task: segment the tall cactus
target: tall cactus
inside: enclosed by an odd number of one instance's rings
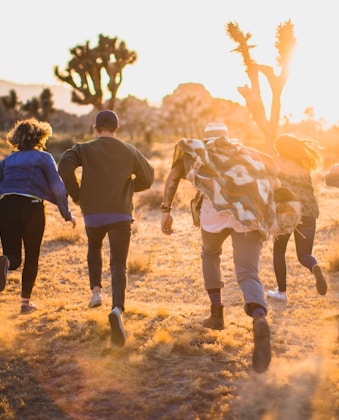
[[[123,79],[122,74],[124,67],[129,64],[133,64],[137,59],[137,52],[128,50],[124,41],[120,41],[117,37],[112,38],[99,34],[98,46],[91,48],[89,41],[82,45],[78,45],[70,49],[72,57],[63,73],[60,71],[58,66],[55,66],[54,71],[55,76],[60,80],[68,84],[73,88],[72,95],[72,102],[84,105],[92,104],[96,109],[100,110],[104,105],[103,70],[108,78],[107,89],[111,93],[107,103],[105,103],[105,107],[112,110],[115,108],[115,103],[118,89],[121,84]]]
[[[252,35],[248,33],[245,35],[240,29],[237,23],[230,22],[226,26],[226,33],[238,46],[233,51],[240,53],[243,58],[243,62],[251,85],[238,87],[238,92],[245,98],[246,105],[254,120],[258,125],[265,137],[267,146],[271,146],[274,139],[277,133],[279,123],[281,108],[281,95],[288,78],[290,60],[297,42],[294,33],[294,26],[290,20],[282,24],[278,25],[276,33],[276,41],[275,46],[278,52],[277,60],[277,64],[281,71],[276,75],[273,68],[267,65],[257,63],[251,56],[251,50],[256,46],[248,44]],[[267,118],[261,92],[259,73],[262,73],[266,78],[270,87],[272,96],[269,118]]]

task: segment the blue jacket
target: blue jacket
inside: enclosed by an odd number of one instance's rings
[[[63,218],[67,221],[71,220],[72,215],[69,209],[66,190],[64,185],[58,173],[55,161],[51,154],[43,151],[35,150],[16,151],[9,155],[0,162],[0,194],[15,194],[30,195],[38,198],[42,200],[46,200],[58,206],[58,208]]]

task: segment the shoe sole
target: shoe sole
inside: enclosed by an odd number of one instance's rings
[[[88,306],[90,308],[94,308],[98,307],[102,305],[102,301],[99,301],[93,304],[90,303]]]
[[[254,347],[252,359],[252,365],[254,370],[258,373],[262,373],[266,371],[270,363],[271,359],[270,333],[269,326],[265,318],[260,318],[255,320],[253,328],[254,332]]]
[[[21,314],[27,314],[33,312],[37,310],[37,307],[30,306],[26,307],[27,306],[22,306],[21,309]]]
[[[4,256],[0,256],[0,292],[1,292],[5,289],[7,276],[8,265],[8,261],[6,257]]]
[[[202,323],[202,327],[205,328],[215,330],[224,330],[225,328],[224,324],[222,325],[217,326],[213,326],[209,325],[203,321]]]
[[[92,298],[89,303],[88,306],[90,308],[95,308],[100,306],[104,303],[103,302],[102,296],[97,293],[93,294]]]
[[[312,272],[316,280],[316,286],[317,292],[321,295],[325,295],[327,292],[327,284],[325,279],[322,273],[321,268],[317,265],[316,265],[312,268]]]
[[[119,347],[123,347],[125,343],[125,331],[123,326],[121,320],[120,316],[119,316],[113,312],[112,311],[109,315],[109,321],[111,329],[111,340],[112,344],[117,346]]]
[[[267,294],[267,297],[274,300],[281,302],[287,302],[287,298],[281,298],[274,296],[273,296],[269,294]]]

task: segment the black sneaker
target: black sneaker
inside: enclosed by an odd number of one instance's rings
[[[7,274],[8,272],[9,266],[10,264],[8,259],[5,255],[1,255],[0,258],[0,292],[4,290],[6,285]]]
[[[112,344],[117,346],[119,347],[123,347],[125,343],[126,335],[121,314],[121,313],[118,307],[115,307],[110,313],[108,317],[111,329],[111,340]]]
[[[253,352],[252,361],[253,369],[258,373],[262,373],[267,370],[271,360],[270,334],[270,329],[268,324],[266,318],[262,316],[254,319],[253,323],[254,339],[254,348]]]
[[[327,284],[325,279],[322,273],[322,271],[319,265],[315,264],[312,268],[312,272],[316,280],[316,286],[317,290],[320,295],[325,295],[327,292]]]

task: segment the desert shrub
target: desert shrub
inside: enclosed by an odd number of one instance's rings
[[[58,161],[64,151],[70,148],[77,142],[83,142],[83,135],[76,133],[65,133],[63,134],[55,134],[48,140],[47,145],[46,151],[52,154],[55,160]]]
[[[131,251],[129,256],[128,263],[128,273],[131,274],[141,274],[150,272],[150,259],[143,253],[135,252]]]
[[[339,239],[339,233],[337,232],[333,237],[328,247],[327,259],[328,271],[331,272],[335,272],[339,271],[339,245],[338,247]]]
[[[158,188],[155,187],[150,189],[143,192],[138,193],[135,200],[135,211],[138,212],[142,209],[145,210],[152,210],[159,209],[162,202],[162,192],[163,191]]]

